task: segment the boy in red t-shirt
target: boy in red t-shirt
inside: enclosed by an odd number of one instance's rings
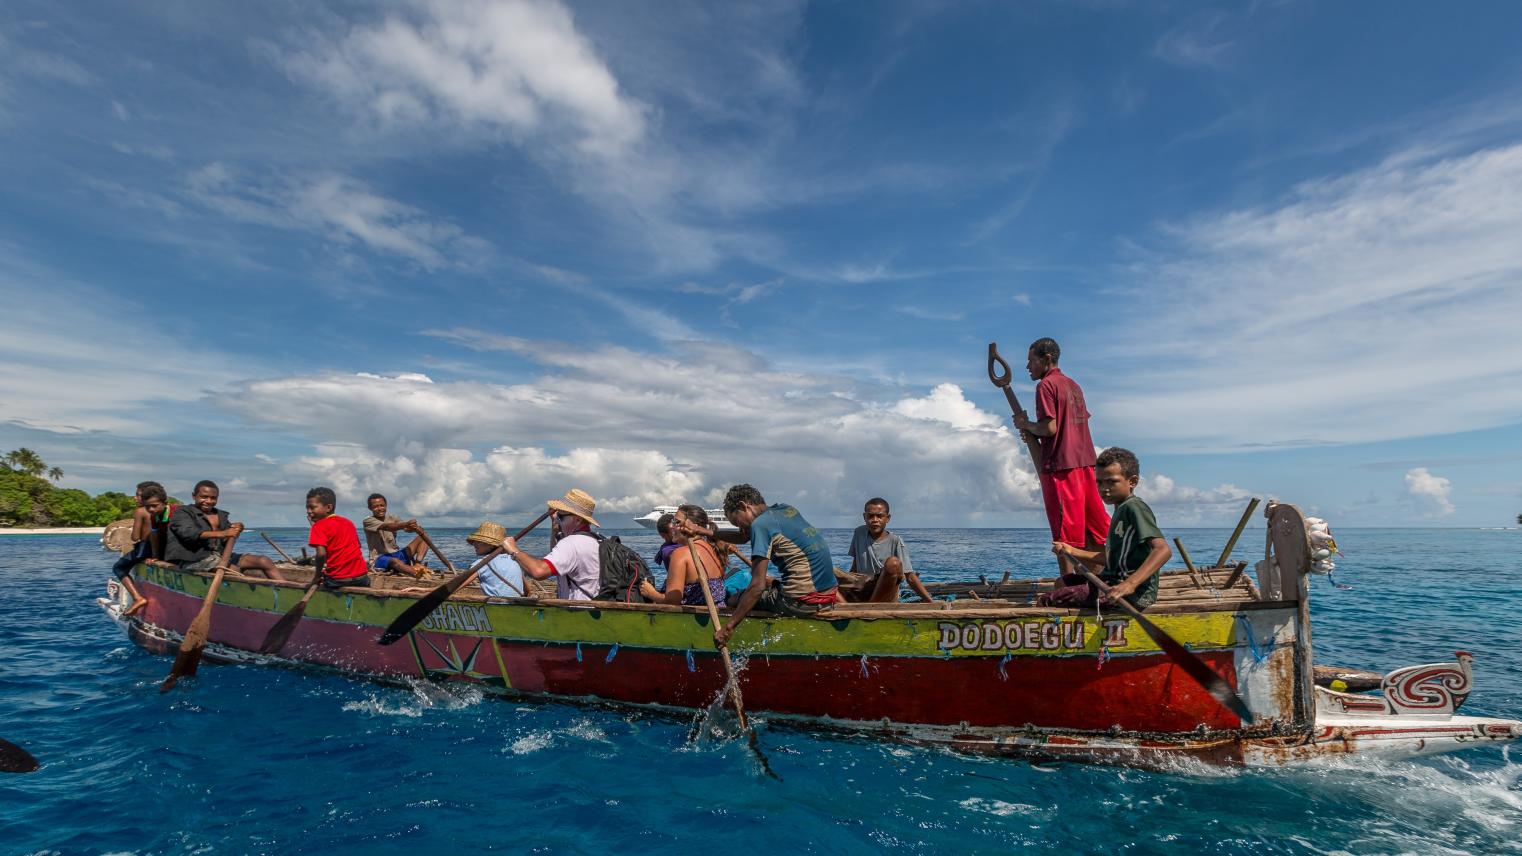
[[[306,503],[307,515],[313,524],[309,536],[309,545],[313,547],[316,555],[314,570],[323,588],[356,587],[368,587],[367,565],[359,545],[355,523],[335,513],[337,497],[332,489],[325,487],[316,487],[307,492]]]
[[[1096,456],[1088,424],[1089,416],[1081,387],[1058,368],[1060,348],[1052,338],[1041,338],[1032,343],[1028,351],[1027,369],[1032,380],[1038,381],[1036,420],[1029,420],[1023,412],[1014,416],[1017,429],[1039,438],[1041,458],[1037,469],[1053,540],[1079,549],[1092,551],[1105,542],[1110,525],[1110,518],[1099,495],[1095,472]],[[1058,553],[1059,570],[1064,574],[1075,573],[1068,555]]]

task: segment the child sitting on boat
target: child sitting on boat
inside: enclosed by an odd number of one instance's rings
[[[850,571],[840,574],[840,591],[845,602],[898,602],[900,598],[900,583],[907,582],[911,589],[926,602],[933,600],[913,568],[907,547],[899,536],[886,529],[891,516],[888,500],[874,496],[865,503],[863,514],[864,525],[856,528],[849,548],[852,562]]]
[[[133,602],[123,613],[124,617],[135,615],[147,606],[148,601],[137,588],[130,575],[133,568],[139,563],[157,558],[162,546],[156,543],[156,531],[155,520],[163,514],[168,501],[166,491],[158,482],[145,481],[138,484],[134,496],[137,506],[134,512],[131,533],[133,547],[113,564],[113,573],[133,597]]]
[[[664,541],[653,557],[653,564],[665,567],[670,556],[680,545],[674,540],[672,532],[672,525],[675,515],[671,513],[666,513],[659,516],[656,527],[658,533]]]
[[[1160,569],[1173,555],[1157,524],[1152,510],[1134,491],[1139,481],[1139,461],[1130,450],[1113,447],[1103,451],[1096,460],[1097,485],[1100,496],[1114,507],[1105,544],[1097,551],[1084,550],[1062,541],[1053,541],[1052,552],[1060,557],[1067,557],[1099,570],[1098,576],[1109,588],[1105,603],[1123,597],[1140,611],[1146,609],[1157,600]],[[1069,607],[1094,605],[1100,598],[1100,592],[1081,574],[1069,574],[1062,577],[1061,586],[1038,597],[1040,605]]]
[[[308,540],[316,555],[314,572],[324,588],[357,587],[368,587],[370,583],[365,560],[359,544],[356,527],[351,520],[336,514],[336,495],[332,489],[325,487],[313,487],[306,495],[306,512],[312,524]]]

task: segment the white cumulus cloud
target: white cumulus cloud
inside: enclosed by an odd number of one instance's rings
[[[1450,479],[1433,474],[1425,467],[1409,469],[1404,478],[1408,495],[1414,499],[1422,509],[1441,515],[1451,515],[1456,509],[1450,499],[1452,485]]]

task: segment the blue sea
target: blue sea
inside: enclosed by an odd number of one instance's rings
[[[32,775],[0,775],[0,853],[275,854],[479,853],[1006,853],[1522,853],[1522,756],[1493,747],[1407,763],[1355,760],[1282,770],[1230,770],[1190,767],[1164,773],[1078,765],[1034,765],[760,725],[760,743],[781,781],[762,776],[744,741],[711,736],[689,745],[689,721],[608,709],[484,698],[477,691],[424,684],[398,687],[294,670],[237,666],[210,667],[166,696],[157,691],[171,661],[139,650],[97,608],[110,563],[92,537],[0,538],[0,736],[28,748],[44,765]],[[1476,688],[1465,711],[1522,717],[1522,646],[1518,642],[1522,587],[1522,530],[1341,530],[1340,590],[1316,578],[1311,601],[1318,663],[1380,670],[1450,659],[1455,649],[1473,651]],[[1049,575],[1048,540],[1040,530],[901,530],[925,579]],[[1176,530],[1197,560],[1218,554],[1229,533],[1223,530]],[[459,562],[469,558],[461,530],[438,530],[433,537]],[[1236,558],[1259,559],[1260,530],[1245,535]],[[650,532],[621,533],[647,556],[657,544]],[[294,553],[305,532],[273,529],[270,534]],[[831,547],[843,555],[850,531],[829,531]]]

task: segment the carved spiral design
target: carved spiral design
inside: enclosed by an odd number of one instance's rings
[[[1440,666],[1414,668],[1406,675],[1390,675],[1397,680],[1389,681],[1384,689],[1386,696],[1397,709],[1430,710],[1454,709],[1466,698],[1471,689],[1472,684],[1470,675],[1453,666],[1445,664]]]

